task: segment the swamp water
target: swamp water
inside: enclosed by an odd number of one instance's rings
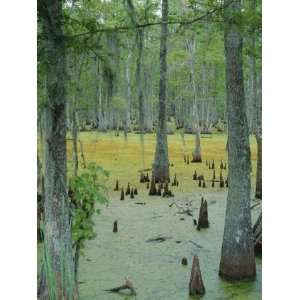
[[[81,300],[123,300],[127,299],[150,300],[186,300],[195,299],[188,296],[188,286],[193,255],[198,255],[206,293],[202,299],[210,300],[261,300],[261,259],[256,259],[257,267],[257,277],[255,282],[230,283],[219,278],[218,271],[223,233],[226,202],[226,193],[203,193],[208,202],[209,228],[197,231],[193,223],[193,218],[197,219],[200,205],[200,193],[181,194],[177,193],[175,198],[147,197],[139,195],[132,199],[127,196],[124,201],[119,201],[119,192],[115,192],[113,198],[107,207],[102,207],[101,215],[95,217],[95,228],[97,235],[96,240],[88,241],[85,250],[85,256],[81,258],[79,274],[79,288]],[[125,277],[132,281],[137,293],[134,297],[126,293],[110,293],[103,290],[122,285],[125,281]],[[183,199],[182,207],[186,201],[193,200],[193,217],[183,214],[176,214],[180,210],[174,205],[170,208],[168,204]],[[146,242],[146,240],[160,236],[171,237],[163,242]],[[118,233],[112,233],[114,220],[118,220]],[[184,256],[188,258],[188,266],[182,266],[180,260]],[[138,205],[134,202],[146,202],[146,205]],[[200,248],[189,241],[195,242]]]

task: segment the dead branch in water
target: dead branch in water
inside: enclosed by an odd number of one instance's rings
[[[190,216],[193,216],[192,200],[190,200],[186,202],[184,207],[179,205],[179,204],[176,203],[176,201],[172,202],[169,206],[170,207],[172,207],[174,204],[178,210],[179,211],[175,214],[186,214]]]
[[[199,248],[204,248],[195,242],[191,240],[188,241],[194,245]]]
[[[136,292],[134,286],[133,288],[133,284],[130,280],[126,279],[125,284],[122,285],[117,287],[105,290],[105,291],[118,293],[118,292],[122,290],[129,289],[132,295],[136,295]]]

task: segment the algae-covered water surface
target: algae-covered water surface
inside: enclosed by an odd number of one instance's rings
[[[175,196],[174,198],[150,197],[145,183],[139,183],[139,171],[142,167],[141,148],[139,142],[139,135],[130,133],[126,144],[122,136],[117,137],[112,133],[82,132],[80,135],[86,160],[98,163],[110,172],[109,180],[107,184],[109,191],[109,205],[101,207],[101,214],[94,217],[97,238],[86,243],[85,255],[80,258],[79,283],[80,300],[122,300],[126,299],[153,300],[182,300],[189,299],[188,288],[193,255],[198,255],[206,293],[202,299],[223,300],[261,300],[261,260],[257,258],[257,279],[252,282],[228,282],[221,279],[218,274],[224,226],[227,190],[219,188],[217,184],[213,189],[208,183],[206,189],[198,187],[198,182],[192,180],[193,173],[203,174],[207,180],[212,179],[212,172],[206,165],[206,160],[216,160],[216,177],[220,175],[220,160],[227,160],[226,145],[227,135],[213,135],[202,140],[202,148],[203,164],[185,164],[183,160],[184,151],[191,156],[194,146],[194,135],[185,135],[185,150],[179,134],[168,136],[171,180],[176,172],[179,187],[170,187]],[[193,223],[193,218],[198,219],[201,195],[207,199],[210,228],[197,231]],[[155,147],[155,134],[146,134],[145,139],[145,168],[151,168]],[[120,191],[113,191],[117,178],[120,186],[125,188],[128,182],[138,189],[138,195],[132,200],[128,195],[124,201],[120,201]],[[104,290],[122,285],[126,278],[132,281],[137,293],[134,297],[127,293],[110,293]],[[251,137],[252,183],[255,179],[256,165],[256,144]],[[71,141],[68,141],[68,171],[72,174],[72,152]],[[187,204],[191,204],[193,215],[179,214],[179,206],[184,208]],[[168,238],[162,242],[147,242],[147,240],[160,236]],[[116,219],[118,223],[118,233],[113,233],[113,223]],[[185,256],[188,260],[188,266],[182,266],[180,260]],[[228,170],[222,170],[222,175],[226,179]],[[259,211],[252,209],[254,219]],[[135,204],[144,201],[145,205]],[[175,201],[177,205],[168,206]]]
[[[111,300],[116,299],[146,299],[150,300],[169,299],[177,300],[190,299],[188,295],[188,285],[193,255],[198,254],[200,261],[200,267],[207,294],[202,299],[217,299],[256,300],[261,299],[261,260],[257,258],[257,278],[255,282],[230,283],[219,278],[218,271],[223,232],[226,201],[226,193],[207,193],[205,196],[208,201],[210,228],[199,231],[195,230],[192,217],[185,214],[178,214],[179,210],[176,206],[168,207],[174,200],[184,205],[186,201],[192,200],[193,212],[197,217],[200,204],[199,193],[177,194],[175,198],[146,197],[142,193],[134,199],[126,198],[124,202],[118,199],[119,194],[115,191],[115,197],[95,220],[97,235],[95,240],[88,242],[86,249],[86,256],[80,260],[80,295],[82,300],[99,299]],[[111,294],[104,290],[120,285],[125,281],[125,277],[131,280],[137,289],[137,295],[131,296],[125,293]],[[163,242],[146,242],[147,240],[159,236],[169,237]],[[118,220],[119,229],[118,233],[111,232],[114,220]],[[188,266],[182,266],[180,260],[185,255],[188,259]],[[141,205],[135,204],[141,200],[147,204]]]

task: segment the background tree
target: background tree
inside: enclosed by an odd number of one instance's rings
[[[161,27],[160,50],[160,74],[159,97],[159,108],[158,123],[156,135],[156,145],[155,156],[153,164],[153,173],[154,179],[161,182],[166,182],[169,178],[169,170],[168,147],[167,139],[166,116],[166,92],[167,70],[167,36],[168,32],[167,28],[168,12],[168,0],[162,0],[162,23]]]

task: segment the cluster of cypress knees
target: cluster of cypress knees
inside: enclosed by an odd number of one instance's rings
[[[142,173],[141,172],[140,181],[142,183],[147,183],[147,189],[149,189],[149,196],[175,197],[174,196],[174,195],[170,189],[169,188],[169,182],[163,183],[159,182],[155,182],[153,175],[150,182],[148,172],[146,175]],[[121,193],[120,200],[124,200],[126,195],[130,195],[130,198],[133,199],[135,195],[138,195],[138,191],[137,188],[130,187],[130,183],[128,183],[127,186],[125,193],[123,186],[121,189]],[[174,178],[173,182],[172,180],[171,186],[177,186],[180,184],[175,173]],[[115,191],[119,191],[119,182],[120,181],[116,180],[116,184],[114,190]]]
[[[189,164],[190,163],[189,156],[189,155],[184,154],[184,163]]]
[[[134,195],[138,195],[138,192],[136,187],[134,188],[132,187],[131,189],[129,182],[126,189],[126,191],[124,194],[124,189],[122,186],[121,191],[121,195],[120,200],[124,200],[125,199],[125,195],[130,195],[130,198],[133,199],[134,199]],[[114,191],[119,191],[119,182],[120,181],[116,180],[116,185]]]
[[[146,185],[149,190],[149,196],[155,196],[170,197],[174,197],[174,195],[170,189],[169,188],[170,179],[169,181],[164,183],[160,182],[156,182],[153,176],[152,176],[150,184],[150,186]],[[178,186],[179,184],[176,174],[174,176],[174,180],[172,181],[171,186]]]
[[[215,164],[214,160],[210,161],[207,161],[206,159],[206,164],[209,168],[213,170],[213,175],[211,181],[211,187],[215,187],[215,183],[218,182],[219,182],[219,187],[224,189],[225,185],[228,189],[228,178],[225,180],[224,180],[222,172],[222,170],[226,170],[227,168],[227,164],[222,161],[221,160],[220,169],[220,173],[219,180],[216,179],[216,175]],[[198,186],[204,188],[206,188],[206,183],[205,179],[203,175],[198,175],[195,169],[193,176],[193,180],[198,180]]]

